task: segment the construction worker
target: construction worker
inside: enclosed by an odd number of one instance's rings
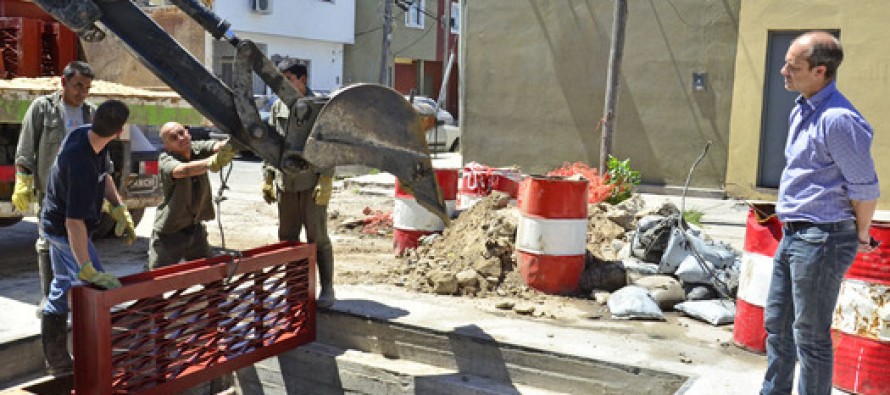
[[[167,122],[161,127],[159,134],[165,149],[158,157],[159,170],[164,196],[163,202],[158,206],[149,247],[148,266],[150,270],[178,263],[183,260],[190,260],[211,257],[212,252],[204,222],[215,218],[212,199],[212,190],[207,172],[218,172],[236,157],[232,146],[223,141],[203,141],[193,142],[187,128],[176,122]],[[191,395],[220,393],[231,387],[234,378],[228,374],[182,392]]]
[[[119,136],[130,114],[126,104],[116,100],[108,100],[97,108],[92,125],[86,125],[70,132],[63,142],[56,160],[50,170],[40,224],[41,229],[48,243],[51,262],[54,275],[47,300],[43,307],[41,317],[41,332],[47,370],[51,375],[71,371],[72,361],[67,349],[67,318],[69,310],[68,292],[72,286],[85,282],[104,289],[121,287],[119,280],[112,274],[104,272],[95,248],[88,233],[99,224],[104,197],[115,207],[122,207],[121,200],[114,181],[107,171],[107,144]],[[136,238],[132,220],[124,207],[122,220],[117,222],[116,227],[119,231],[127,230],[127,242],[131,243]]]
[[[334,169],[318,169],[311,167],[297,173],[285,174],[270,166],[264,165],[264,183],[262,189],[264,200],[270,204],[278,202],[279,224],[279,241],[299,241],[301,232],[305,227],[307,242],[317,244],[317,264],[321,285],[321,289],[317,302],[319,307],[328,307],[333,304],[335,297],[333,286],[333,249],[327,230],[327,207],[331,197]],[[313,92],[307,87],[308,76],[306,66],[290,59],[280,62],[278,68],[302,96],[314,96]],[[287,129],[289,109],[279,98],[272,106],[269,119],[271,126],[284,136]]]
[[[162,126],[159,133],[163,143],[165,152],[161,153],[158,160],[164,200],[158,207],[149,248],[148,268],[153,269],[177,263],[181,261],[210,257],[212,253],[207,238],[207,231],[203,221],[215,219],[210,181],[207,172],[218,172],[234,159],[235,153],[230,145],[220,141],[205,141],[193,142],[189,131],[182,125],[176,122],[168,122]]]
[[[86,102],[94,76],[92,69],[86,62],[75,61],[70,63],[64,68],[61,79],[61,90],[35,99],[28,108],[22,121],[22,126],[15,157],[16,179],[12,196],[12,202],[16,209],[26,213],[34,202],[41,206],[45,195],[50,169],[60,148],[63,138],[74,129],[90,122],[95,109],[93,104]],[[43,298],[41,304],[45,303],[53,276],[49,255],[49,245],[41,233],[35,244],[38,257],[38,267]]]

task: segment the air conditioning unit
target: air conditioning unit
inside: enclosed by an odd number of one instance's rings
[[[272,0],[250,0],[251,4],[251,10],[256,13],[265,14],[271,14],[272,10]]]

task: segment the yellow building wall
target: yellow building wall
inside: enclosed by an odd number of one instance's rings
[[[726,183],[727,195],[750,199],[776,200],[776,191],[756,188],[765,78],[782,78],[778,75],[765,77],[768,37],[769,31],[827,29],[839,29],[841,41],[845,51],[845,58],[838,72],[838,87],[851,101],[875,130],[872,152],[881,186],[881,196],[878,209],[890,210],[890,155],[886,154],[890,147],[890,42],[887,38],[886,28],[890,19],[890,0],[874,0],[841,1],[833,0],[745,0],[741,2],[730,130]]]

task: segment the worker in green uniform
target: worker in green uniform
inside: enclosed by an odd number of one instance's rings
[[[82,125],[91,123],[96,106],[86,101],[94,78],[94,73],[89,64],[79,61],[74,61],[65,66],[61,78],[61,90],[37,98],[31,103],[22,120],[15,160],[16,168],[16,179],[11,200],[16,209],[26,213],[34,203],[41,207],[45,195],[51,167],[60,149],[61,143],[67,134]],[[41,232],[36,240],[35,247],[38,254],[38,267],[43,300],[41,304],[45,303],[53,276],[49,253],[49,244]],[[119,206],[121,211],[126,212],[126,206]]]
[[[333,249],[327,230],[327,207],[331,198],[334,169],[318,169],[311,166],[299,172],[287,174],[264,164],[264,183],[262,189],[264,198],[269,205],[278,201],[279,225],[279,241],[299,241],[301,231],[305,228],[307,242],[316,244],[317,250],[316,256],[321,288],[317,301],[318,307],[330,307],[335,299],[333,284]],[[302,96],[314,96],[307,83],[308,77],[306,66],[296,61],[285,60],[277,67]],[[269,120],[272,127],[285,136],[290,111],[285,103],[277,99],[271,108]]]
[[[165,200],[158,206],[149,248],[148,268],[153,269],[178,263],[182,260],[189,260],[210,257],[212,252],[208,240],[206,228],[202,221],[214,220],[215,214],[212,202],[212,190],[207,172],[218,172],[234,158],[235,152],[230,145],[220,141],[205,141],[193,142],[187,128],[177,122],[168,122],[162,126],[159,133],[164,145],[164,152],[159,155],[159,171]]]

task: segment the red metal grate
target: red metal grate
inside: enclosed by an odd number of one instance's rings
[[[75,392],[86,394],[113,394],[117,393],[166,394],[182,391],[239,368],[313,341],[315,337],[315,244],[280,243],[244,252],[242,258],[234,259],[228,255],[185,263],[121,278],[124,287],[106,291],[84,286],[72,288],[72,305],[75,365]]]

